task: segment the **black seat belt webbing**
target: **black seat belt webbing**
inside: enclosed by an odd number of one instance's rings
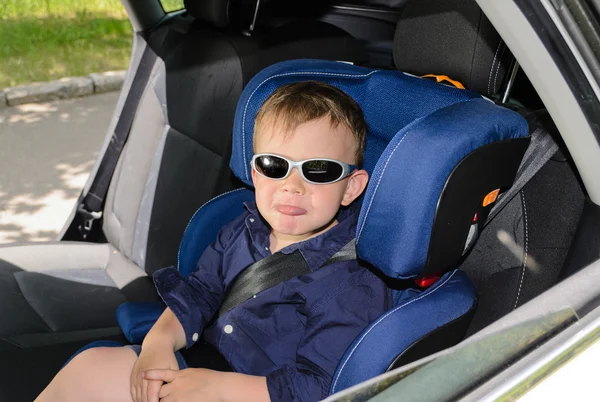
[[[271,288],[281,283],[291,279],[311,272],[311,271],[299,250],[286,254],[277,252],[251,265],[242,271],[233,281],[225,296],[224,300],[218,313],[218,317],[220,317],[240,304],[254,297],[259,293]],[[332,263],[342,261],[356,259],[355,239],[353,239],[324,263],[321,268]]]
[[[84,240],[91,230],[93,221],[101,217],[104,201],[115,169],[122,150],[127,139],[144,90],[147,84],[157,57],[156,53],[147,45],[146,45],[117,123],[103,158],[88,192],[78,207],[78,212],[82,215],[84,223],[80,226],[80,234]]]
[[[354,238],[344,246],[337,252],[326,261],[321,267],[340,261],[345,261],[355,259],[357,258],[356,249],[356,238]]]
[[[531,141],[529,146],[526,151],[521,164],[517,172],[513,186],[502,195],[490,212],[486,221],[486,225],[510,202],[529,181],[551,158],[555,154],[558,149],[557,145],[549,134],[544,130],[538,127],[531,135]]]

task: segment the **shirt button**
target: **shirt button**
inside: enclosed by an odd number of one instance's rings
[[[254,218],[249,218],[249,220],[252,224],[254,222]]]
[[[192,341],[195,342],[199,339],[199,335],[198,333],[194,333],[192,336]]]
[[[233,328],[231,324],[230,326],[229,324],[223,327],[225,328],[223,329],[226,334],[231,334],[233,332]]]
[[[265,247],[265,250],[268,251],[269,251],[269,247]]]

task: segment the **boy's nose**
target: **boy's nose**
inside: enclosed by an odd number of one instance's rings
[[[303,194],[305,190],[305,183],[298,169],[293,168],[288,177],[284,181],[282,188],[282,191],[287,192],[294,194]]]

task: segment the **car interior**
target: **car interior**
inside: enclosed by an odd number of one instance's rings
[[[356,254],[378,271],[391,288],[411,299],[395,299],[395,308],[410,303],[413,310],[401,309],[401,318],[386,317],[386,327],[375,322],[353,344],[338,367],[331,393],[453,345],[482,329],[586,266],[598,256],[585,252],[590,219],[597,215],[560,134],[511,52],[474,0],[381,0],[309,1],[185,0],[185,10],[166,15],[157,26],[135,34],[129,70],[100,155],[110,155],[114,132],[125,127],[127,141],[115,158],[100,216],[90,220],[88,215],[74,211],[59,240],[46,243],[0,245],[0,355],[3,362],[0,389],[0,400],[32,400],[76,351],[93,341],[139,342],[164,308],[150,277],[159,267],[176,266],[186,276],[220,227],[241,212],[241,201],[253,196],[246,172],[251,151],[252,117],[274,87],[305,78],[321,79],[348,91],[362,106],[370,128],[365,165],[372,180],[363,199]],[[490,220],[494,201],[481,203],[496,188],[502,194],[511,187],[534,131],[552,139],[559,149]],[[80,198],[80,205],[103,166],[100,157]],[[422,320],[424,327],[407,334],[395,330],[408,322],[415,329]],[[375,349],[380,356],[377,364],[366,364]],[[419,137],[411,137],[398,148],[407,132],[419,132]],[[426,305],[434,292],[436,304]],[[138,74],[145,65],[148,77]]]

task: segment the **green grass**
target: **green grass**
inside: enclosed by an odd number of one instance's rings
[[[130,56],[132,36],[132,29],[124,9],[119,0],[0,0],[0,88],[40,81],[47,81],[68,76],[79,76],[102,71],[126,69]],[[168,11],[182,8],[183,0],[163,0],[164,7]]]

